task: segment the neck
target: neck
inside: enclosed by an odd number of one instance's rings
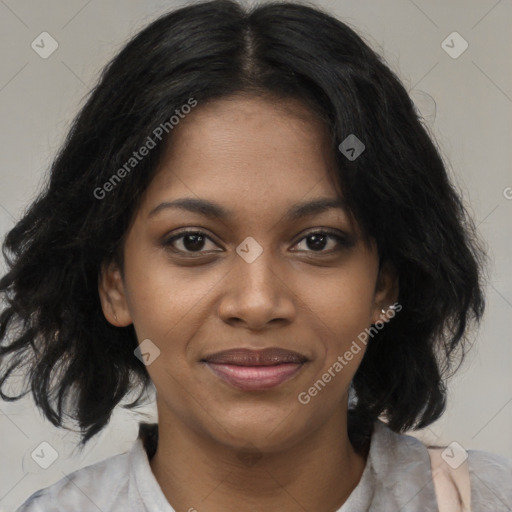
[[[151,469],[165,496],[175,510],[197,510],[201,512],[213,512],[240,509],[264,510],[270,512],[284,512],[300,510],[315,510],[325,512],[333,512],[339,509],[359,482],[366,463],[367,453],[363,455],[356,453],[348,438],[346,410],[337,411],[321,428],[283,449],[273,449],[263,454],[256,450],[242,450],[227,446],[194,431],[174,417],[167,418],[159,412],[159,433],[157,450],[150,462]]]

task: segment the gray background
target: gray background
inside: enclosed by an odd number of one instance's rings
[[[449,161],[450,172],[463,193],[491,253],[490,281],[487,290],[488,309],[474,349],[451,386],[448,409],[440,421],[415,435],[426,441],[446,445],[455,440],[466,449],[482,449],[512,457],[512,346],[508,324],[512,313],[511,231],[512,217],[511,129],[512,94],[511,73],[512,52],[510,36],[512,9],[511,0],[413,0],[346,0],[323,0],[318,3],[356,29],[401,78],[429,125],[445,158]],[[35,196],[73,118],[103,66],[120,50],[127,38],[162,13],[185,2],[151,0],[50,0],[43,2],[24,0],[0,0],[0,109],[2,150],[0,154],[0,237],[12,227]],[[90,443],[82,455],[73,457],[71,451],[78,436],[55,428],[43,420],[30,399],[12,403],[0,402],[0,511],[11,511],[34,490],[51,484],[73,470],[128,449],[136,436],[135,419],[130,413],[117,411],[107,429]],[[41,468],[30,458],[33,451],[45,440],[58,452],[58,457],[48,469]],[[58,48],[47,60],[40,57],[30,45],[45,30],[58,42]],[[470,44],[458,58],[453,58],[441,47],[444,40],[455,30]],[[454,50],[460,49],[460,41],[454,40]],[[152,406],[145,409],[154,415]]]

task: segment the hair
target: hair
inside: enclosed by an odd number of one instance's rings
[[[437,145],[398,77],[351,27],[307,3],[273,2],[247,8],[231,0],[215,0],[184,6],[156,19],[132,38],[105,68],[73,123],[53,163],[42,191],[6,236],[2,248],[9,269],[0,281],[0,293],[6,304],[0,316],[0,396],[5,400],[17,400],[31,391],[37,406],[51,423],[63,428],[65,415],[79,422],[82,447],[107,425],[114,409],[133,388],[143,389],[136,400],[121,407],[135,408],[151,381],[145,366],[133,353],[138,344],[133,326],[117,328],[104,318],[97,285],[102,263],[115,261],[123,271],[123,243],[142,196],[154,176],[171,130],[103,200],[93,193],[110,179],[178,108],[194,99],[200,105],[237,94],[257,94],[279,100],[298,99],[327,126],[336,166],[335,179],[366,240],[375,239],[381,263],[390,262],[398,272],[400,313],[371,339],[352,383],[357,399],[349,414],[349,425],[359,425],[350,435],[356,446],[369,436],[368,426],[381,416],[395,432],[426,427],[441,416],[446,406],[446,379],[458,368],[467,351],[469,324],[478,323],[484,311],[483,264],[486,257],[461,195],[450,180]],[[352,161],[337,148],[352,133],[365,144],[365,151]],[[4,384],[21,368],[25,390],[14,397],[4,393]],[[141,424],[141,435],[148,432],[146,424]]]

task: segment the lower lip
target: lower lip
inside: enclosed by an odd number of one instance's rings
[[[245,391],[256,391],[270,389],[290,379],[299,372],[303,364],[286,363],[273,366],[241,366],[206,362],[207,366],[218,376],[225,381],[234,386]]]

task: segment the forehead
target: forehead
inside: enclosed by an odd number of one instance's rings
[[[235,96],[198,106],[173,129],[155,177],[148,188],[143,207],[146,214],[160,201],[167,201],[178,198],[195,196],[221,203],[234,208],[258,209],[259,213],[315,197],[338,197],[332,177],[335,166],[328,129],[303,103],[294,99],[277,102],[273,99],[251,96]]]

